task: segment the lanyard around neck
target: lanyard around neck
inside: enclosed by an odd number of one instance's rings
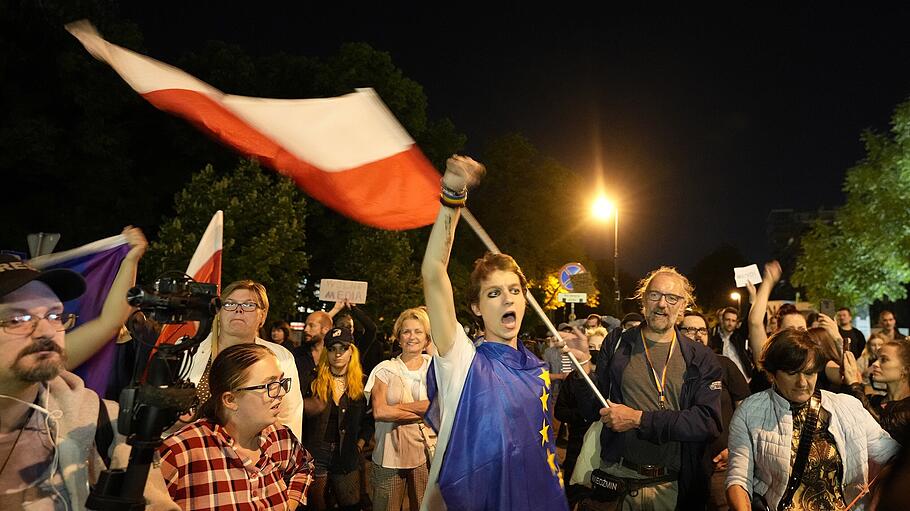
[[[651,371],[657,389],[659,401],[658,404],[659,408],[663,410],[667,408],[666,402],[665,389],[666,375],[676,342],[676,333],[674,329],[670,347],[668,353],[666,363],[663,368],[661,376],[659,378],[652,362],[643,329],[641,330],[641,337],[648,366]]]

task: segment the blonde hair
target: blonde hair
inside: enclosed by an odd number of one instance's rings
[[[360,362],[359,351],[355,345],[351,344],[349,346],[352,351],[351,358],[348,364],[346,383],[346,393],[350,399],[354,400],[358,399],[364,395],[363,369]],[[325,347],[321,353],[317,369],[317,375],[311,385],[311,389],[314,395],[324,402],[328,402],[331,396],[332,384],[333,377],[329,368],[328,358],[329,350]]]
[[[601,336],[605,338],[608,334],[607,330],[604,326],[600,326],[590,330],[587,334],[588,336],[589,337],[597,335]]]
[[[419,307],[407,309],[401,313],[394,323],[392,334],[393,338],[398,341],[402,330],[404,321],[409,320],[416,320],[420,322],[423,327],[426,334],[428,344],[432,342],[431,330],[429,317],[425,307]]]
[[[653,279],[659,275],[667,275],[679,280],[682,285],[684,294],[683,298],[686,300],[686,304],[695,304],[694,288],[690,281],[674,267],[662,266],[652,271],[644,278],[639,283],[638,288],[633,298],[639,300],[644,308],[645,295]]]

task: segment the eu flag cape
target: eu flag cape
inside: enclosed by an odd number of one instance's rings
[[[80,274],[86,279],[86,292],[81,296],[64,304],[66,311],[78,314],[76,328],[100,315],[109,291],[124,258],[130,249],[123,235],[117,235],[67,251],[34,258],[29,262],[38,269],[67,268]],[[89,359],[73,371],[84,380],[86,386],[104,397],[115,358],[115,344],[111,341]]]
[[[567,503],[556,457],[555,434],[550,427],[549,398],[550,386],[549,373],[544,364],[518,342],[518,351],[501,343],[484,342],[478,346],[465,382],[437,482],[448,510],[526,510],[530,509],[567,510]],[[435,427],[433,414],[437,411],[435,370],[428,370],[428,392],[431,402],[427,420]]]

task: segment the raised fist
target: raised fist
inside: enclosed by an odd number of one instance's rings
[[[446,187],[456,192],[468,188],[474,187],[481,179],[485,173],[485,167],[471,158],[466,156],[454,155],[447,160],[445,175],[443,177],[443,182]]]

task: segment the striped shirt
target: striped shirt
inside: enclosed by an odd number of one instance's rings
[[[561,356],[561,373],[566,374],[571,372],[574,368],[573,364],[567,353],[563,353]]]
[[[183,509],[202,510],[232,510],[245,511],[275,509],[286,509],[292,500],[306,505],[306,493],[311,483],[314,469],[312,458],[286,426],[270,426],[263,431],[260,437],[261,454],[258,460],[252,460],[238,454],[233,447],[234,441],[223,427],[203,418],[186,426],[165,440],[158,450],[161,463],[161,471],[171,497]]]

